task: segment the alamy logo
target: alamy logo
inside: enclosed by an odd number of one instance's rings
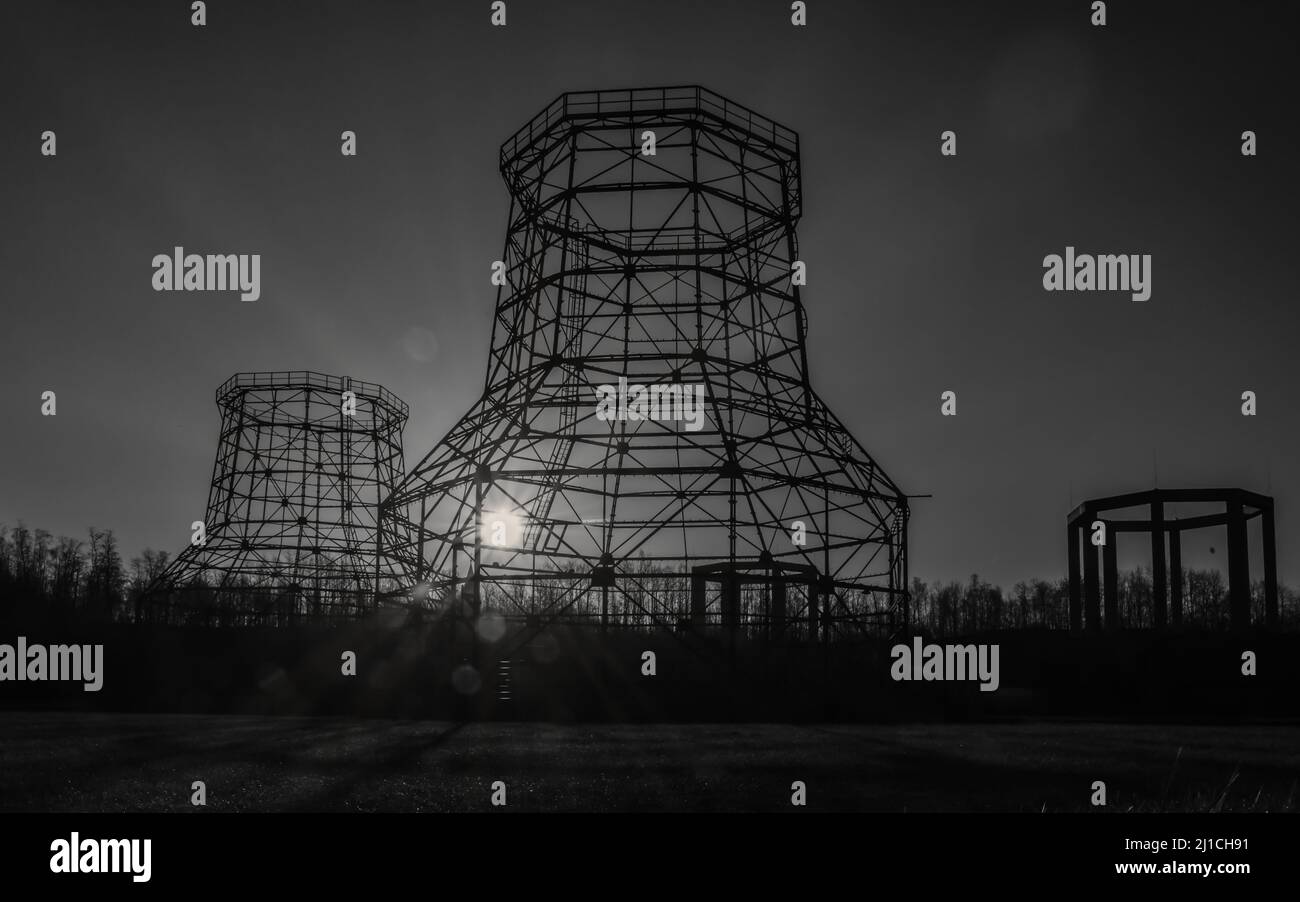
[[[639,384],[629,385],[625,377],[620,377],[617,386],[604,383],[595,389],[598,402],[596,412],[597,419],[603,421],[684,421],[686,431],[697,432],[703,428],[705,415],[704,408],[705,388],[703,384],[658,384],[647,386]]]
[[[103,681],[102,667],[103,659],[103,645],[55,645],[47,647],[39,644],[28,645],[25,636],[18,636],[16,646],[0,643],[0,681],[84,681],[84,692],[100,691]]]
[[[152,260],[153,273],[152,286],[155,291],[241,291],[241,301],[256,301],[260,296],[260,254],[218,255],[185,254],[182,247],[175,247],[172,255],[158,254]]]
[[[54,873],[131,873],[133,882],[141,883],[149,881],[151,876],[151,840],[121,839],[79,839],[79,833],[72,832],[70,839],[56,839],[49,845],[53,854],[50,861],[50,870]]]
[[[893,647],[890,654],[894,661],[891,667],[891,676],[895,681],[980,680],[980,691],[996,691],[999,685],[999,645],[923,645],[920,637],[914,637],[911,646],[900,644]]]
[[[1073,246],[1067,246],[1064,256],[1052,254],[1043,257],[1043,288],[1048,291],[1131,291],[1133,302],[1147,301],[1151,294],[1151,255],[1105,255],[1076,254]]]

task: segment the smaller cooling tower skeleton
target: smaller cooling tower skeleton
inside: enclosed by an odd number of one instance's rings
[[[815,639],[907,627],[907,499],[810,386],[795,229],[802,202],[797,134],[708,90],[693,86],[564,94],[502,146],[499,166],[512,198],[484,395],[385,502],[386,544],[417,580],[408,591],[416,604],[540,625],[553,622]],[[598,404],[601,393],[628,384],[659,394],[659,417],[631,407],[612,418]],[[677,405],[678,392],[699,392],[704,403],[690,426]]]
[[[281,624],[304,620],[337,620],[358,616],[376,608],[377,598],[404,580],[383,548],[378,516],[381,501],[403,477],[402,430],[408,414],[407,405],[380,385],[311,372],[237,373],[218,389],[216,398],[221,411],[221,430],[203,529],[206,541],[185,548],[146,595],[145,617],[166,622],[220,625]]]

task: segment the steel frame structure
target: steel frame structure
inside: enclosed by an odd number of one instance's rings
[[[1117,537],[1120,532],[1148,532],[1152,556],[1153,618],[1156,629],[1167,626],[1172,605],[1172,626],[1181,626],[1183,595],[1181,553],[1181,533],[1187,530],[1216,526],[1227,526],[1230,627],[1237,630],[1250,627],[1251,609],[1247,521],[1259,516],[1261,520],[1266,627],[1276,628],[1279,623],[1274,505],[1271,497],[1236,488],[1178,490],[1159,489],[1083,501],[1067,518],[1070,629],[1082,630],[1085,624],[1090,631],[1121,628],[1118,597]],[[1167,517],[1166,505],[1182,503],[1223,504],[1224,511],[1181,519]],[[1148,519],[1120,519],[1107,512],[1147,506]],[[1092,524],[1099,520],[1106,526],[1106,544],[1097,549],[1089,539]],[[1099,584],[1097,553],[1102,557],[1102,576]],[[1105,599],[1104,622],[1102,616],[1102,595]],[[1166,535],[1169,554],[1166,560]]]
[[[222,423],[205,517],[206,543],[185,548],[146,595],[146,617],[163,622],[221,625],[285,624],[304,619],[323,621],[353,618],[376,608],[378,598],[406,580],[385,551],[379,523],[380,504],[404,476],[402,430],[408,414],[407,405],[382,386],[348,378],[300,371],[235,374],[216,391]]]
[[[564,94],[503,144],[499,168],[512,196],[504,255],[506,283],[499,288],[483,395],[385,502],[386,546],[418,580],[407,597],[434,610],[453,606],[535,624],[558,621],[644,628],[717,628],[793,638],[828,638],[872,627],[906,628],[908,499],[816,395],[809,382],[804,305],[794,272],[801,203],[799,142],[796,133],[708,90],[692,86]],[[600,418],[597,392],[621,379],[654,390],[704,385],[706,421],[698,432],[665,418]],[[791,541],[795,520],[806,524],[806,545]],[[654,132],[655,153],[644,153],[646,132]]]

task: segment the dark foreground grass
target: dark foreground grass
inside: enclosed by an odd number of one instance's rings
[[[488,811],[493,780],[505,781],[510,811],[682,811],[790,810],[791,781],[807,783],[808,809],[866,811],[1088,811],[1093,780],[1106,781],[1109,811],[1296,811],[1300,768],[1300,725],[1207,726],[1067,723],[866,725],[562,725],[203,716],[0,713],[0,811],[191,811],[191,783],[205,781],[208,811]]]

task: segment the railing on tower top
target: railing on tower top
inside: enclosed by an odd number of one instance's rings
[[[698,86],[671,87],[564,93],[504,143],[499,154],[503,169],[539,137],[549,131],[557,122],[581,116],[610,116],[659,111],[700,112],[793,154],[798,155],[799,145],[797,133],[739,104]]]
[[[405,419],[410,411],[407,404],[381,385],[347,377],[340,377],[313,371],[278,371],[274,372],[248,372],[238,373],[226,380],[216,391],[216,399],[219,404],[230,394],[239,391],[261,388],[300,388],[335,392],[354,391],[358,396],[379,400]]]

